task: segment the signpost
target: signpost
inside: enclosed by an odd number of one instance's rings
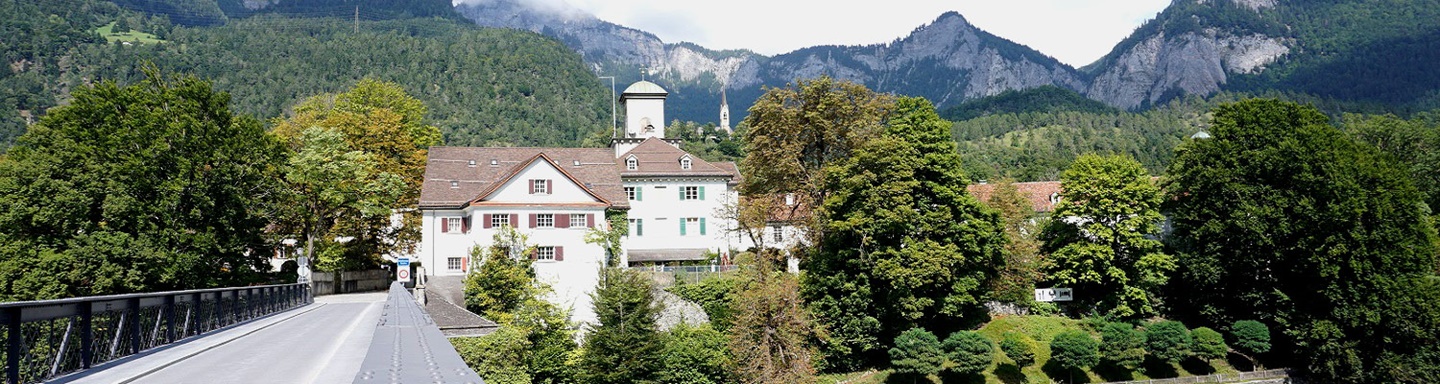
[[[1050,288],[1046,289],[1034,289],[1034,300],[1038,302],[1073,301],[1073,288]]]
[[[396,266],[397,264],[397,281],[404,283],[408,283],[411,281],[410,260],[411,259],[403,257],[397,259]]]

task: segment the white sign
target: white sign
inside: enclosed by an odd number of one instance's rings
[[[1050,288],[1048,289],[1035,289],[1034,294],[1034,300],[1038,302],[1072,301],[1073,301],[1073,288]]]
[[[397,267],[397,280],[403,283],[407,283],[411,281],[411,275],[409,266],[410,262],[409,258],[399,258],[396,263]]]

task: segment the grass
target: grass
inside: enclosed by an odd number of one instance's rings
[[[998,344],[1004,332],[1019,332],[1031,337],[1037,342],[1036,364],[1020,369],[997,348],[992,366],[984,372],[983,376],[957,381],[965,383],[979,383],[981,379],[987,384],[1027,384],[1061,382],[1072,382],[1068,374],[1046,365],[1050,357],[1049,342],[1057,334],[1070,330],[1081,330],[1095,335],[1095,330],[1080,320],[1050,316],[998,316],[980,329],[980,333]],[[1238,372],[1230,364],[1223,360],[1204,362],[1192,359],[1180,364],[1171,364],[1151,359],[1144,364],[1147,373],[1100,369],[1075,372],[1074,383],[1100,383],[1110,381],[1139,380]],[[908,384],[910,380],[893,380],[888,370],[821,375],[819,383],[836,384],[885,384],[894,381],[897,384]],[[942,378],[931,376],[929,382],[942,383]],[[955,380],[943,381],[947,383]]]
[[[147,33],[132,30],[128,32],[120,33],[114,33],[113,30],[115,23],[111,23],[97,28],[96,32],[106,39],[108,43],[121,42],[128,42],[144,44],[154,44],[163,43],[166,41],[156,37],[155,35]]]

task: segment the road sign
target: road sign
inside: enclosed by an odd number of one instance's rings
[[[1073,288],[1050,288],[1046,289],[1034,289],[1034,300],[1038,302],[1072,301],[1073,301]]]
[[[397,267],[397,281],[404,283],[407,283],[411,281],[410,262],[409,258],[398,258],[396,263]]]

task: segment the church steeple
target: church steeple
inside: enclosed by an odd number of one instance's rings
[[[720,114],[720,128],[728,133],[733,133],[730,124],[730,113],[725,91],[722,85],[721,93]]]

